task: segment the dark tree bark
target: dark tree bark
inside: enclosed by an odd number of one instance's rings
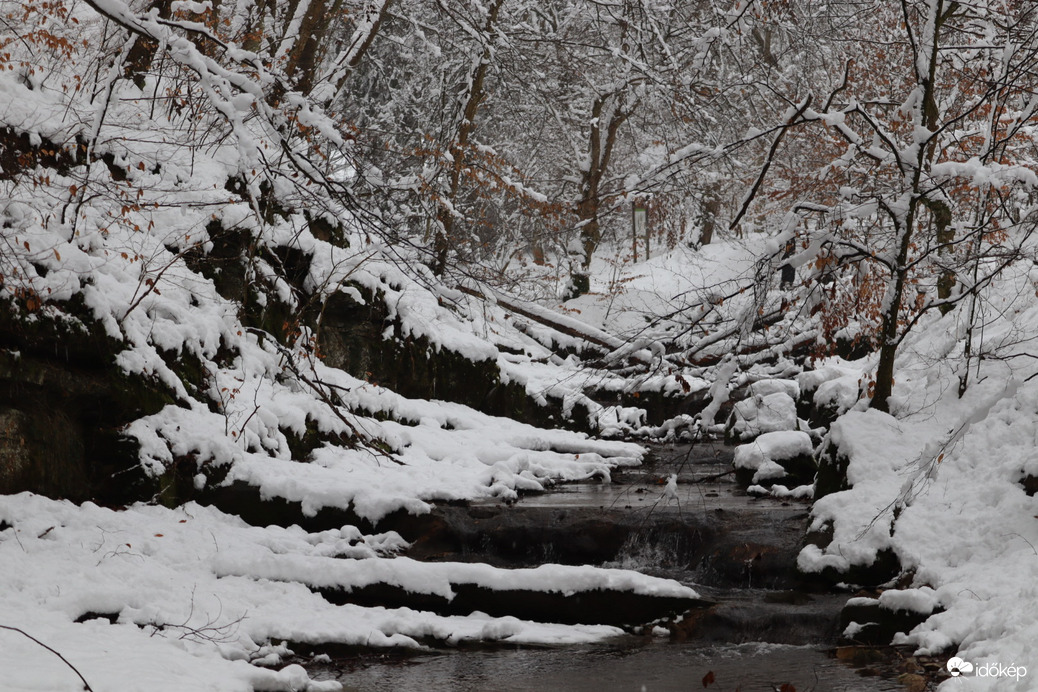
[[[141,36],[136,36],[135,41],[128,54],[123,67],[123,76],[132,80],[139,89],[143,89],[145,85],[145,73],[150,69],[158,48],[158,44],[155,40]],[[148,8],[152,10],[157,10],[158,16],[163,19],[169,19],[171,15],[171,8],[172,0],[154,0]]]
[[[597,97],[592,107],[587,169],[582,172],[581,195],[575,208],[580,235],[581,254],[576,258],[566,299],[571,299],[587,293],[590,288],[589,271],[593,255],[601,240],[600,210],[602,205],[601,185],[606,175],[621,126],[627,119],[633,109],[624,109],[620,102],[624,94],[616,92]],[[602,122],[603,114],[607,105],[613,106],[608,116],[608,122],[603,131]]]
[[[434,240],[434,250],[435,258],[433,270],[436,275],[442,275],[448,263],[450,251],[460,243],[456,226],[457,203],[461,187],[471,135],[476,129],[476,120],[480,106],[485,96],[485,81],[492,57],[491,47],[489,43],[503,0],[494,0],[489,7],[482,32],[484,43],[483,49],[472,73],[471,84],[463,108],[456,135],[449,148],[452,161],[450,166],[446,197],[447,204],[441,204],[437,213],[438,228]]]

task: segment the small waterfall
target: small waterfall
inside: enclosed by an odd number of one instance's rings
[[[611,566],[651,573],[664,572],[673,577],[675,572],[687,572],[685,581],[690,581],[704,543],[702,529],[675,521],[668,521],[661,523],[632,530],[624,542]]]

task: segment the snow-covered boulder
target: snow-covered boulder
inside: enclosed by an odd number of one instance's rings
[[[816,497],[821,498],[827,495],[849,489],[859,480],[881,483],[886,480],[885,474],[892,471],[889,460],[893,455],[888,451],[897,447],[897,441],[903,437],[897,419],[887,414],[873,410],[861,412],[852,412],[842,416],[831,425],[829,434],[820,447],[817,460],[818,472]]]
[[[810,437],[806,432],[788,430],[771,432],[760,435],[755,441],[737,447],[733,462],[739,482],[744,485],[770,486],[779,479],[795,480],[798,485],[805,485],[812,482],[814,475],[813,445]]]
[[[751,396],[762,398],[769,395],[780,392],[788,395],[795,400],[799,398],[800,394],[800,386],[796,380],[776,379],[765,379],[754,382],[749,385],[748,390]]]
[[[825,425],[834,421],[852,408],[859,401],[861,388],[860,379],[860,374],[853,373],[819,383],[812,399],[812,424]]]
[[[885,590],[878,598],[856,597],[848,600],[841,612],[840,629],[843,638],[852,643],[886,645],[898,636],[902,637],[929,618],[933,613],[944,611],[936,592],[932,587],[923,586],[919,588],[895,589]]]
[[[860,367],[851,367],[832,364],[798,374],[796,380],[799,390],[798,400],[803,408],[810,409],[806,416],[812,428],[827,427],[856,403],[859,397],[859,387],[858,380],[862,377]]]
[[[747,441],[769,432],[797,430],[798,424],[796,403],[793,397],[784,391],[777,391],[761,396],[753,395],[735,404],[727,426],[726,435],[730,440]]]
[[[891,528],[895,514],[888,509],[893,507],[905,483],[905,465],[918,458],[926,444],[921,436],[910,434],[903,422],[886,413],[871,409],[863,412],[853,411],[842,416],[832,425],[827,439],[819,450],[815,500],[808,536],[815,536],[798,556],[798,568],[801,572],[817,574],[829,581],[875,586],[895,578],[901,570],[900,560],[896,552]]]

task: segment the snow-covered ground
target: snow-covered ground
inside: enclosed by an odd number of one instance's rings
[[[316,352],[314,331],[301,324],[296,343],[277,343],[270,333],[243,325],[236,300],[221,295],[214,281],[187,261],[192,252],[204,255],[231,233],[243,233],[264,249],[289,247],[309,259],[302,287],[287,284],[270,252],[249,257],[245,272],[263,302],[277,300],[296,312],[304,295],[319,300],[338,291],[363,304],[362,287],[388,310],[384,339],[422,339],[432,351],[445,349],[475,361],[499,364],[502,380],[522,383],[534,398],[554,397],[603,415],[538,340],[508,323],[504,311],[436,284],[418,260],[411,267],[330,200],[323,209],[349,238],[334,244],[314,237],[303,204],[290,184],[275,191],[286,213],[265,221],[254,213],[258,162],[279,134],[237,114],[262,107],[210,74],[211,93],[233,127],[233,137],[215,117],[213,138],[180,131],[173,112],[153,108],[152,97],[112,72],[116,92],[106,112],[80,97],[69,59],[36,66],[35,78],[0,70],[0,125],[56,148],[90,140],[90,159],[62,170],[0,171],[4,308],[18,313],[27,330],[49,321],[95,330],[118,346],[115,362],[127,376],[166,390],[172,403],[127,425],[123,433],[139,442],[144,469],[157,478],[178,458],[197,459],[196,486],[244,481],[265,498],[299,502],[304,513],[339,507],[373,522],[393,511],[427,512],[434,501],[502,498],[572,480],[609,479],[612,468],[640,463],[643,448],[562,430],[544,430],[447,402],[410,399],[324,364]],[[512,572],[468,565],[425,565],[392,555],[404,545],[397,535],[364,536],[348,525],[313,535],[296,528],[254,527],[213,509],[186,503],[175,510],[144,503],[120,510],[21,495],[0,498],[0,688],[7,690],[81,690],[80,673],[94,691],[337,689],[334,683],[312,684],[299,666],[284,667],[285,641],[415,647],[425,642],[502,641],[551,645],[600,640],[620,633],[613,627],[551,625],[483,615],[445,617],[426,612],[331,605],[312,590],[331,577],[340,588],[378,580],[449,596],[451,583],[568,592],[604,588],[692,597],[692,589],[628,571],[556,567]],[[87,7],[76,8],[77,38],[101,31],[105,22]],[[313,433],[325,440],[304,459],[293,459],[289,438]],[[170,364],[170,357],[192,358],[203,377],[187,384]],[[230,179],[243,180],[251,195],[228,193]],[[98,4],[119,15],[123,5],[108,0]],[[186,40],[178,49],[206,61]],[[78,300],[77,317],[67,307]]]
[[[922,624],[896,639],[920,652],[955,654],[973,665],[974,672],[942,683],[941,690],[1032,690],[1038,687],[1038,550],[1038,499],[1026,494],[1021,480],[1038,474],[1038,369],[1028,347],[1038,325],[1032,275],[1005,276],[986,298],[987,321],[982,346],[986,358],[963,361],[964,309],[934,320],[913,334],[903,348],[896,379],[893,416],[858,406],[833,424],[830,438],[849,459],[848,478],[853,488],[818,499],[812,510],[816,527],[831,522],[835,533],[832,544],[822,551],[810,546],[799,556],[802,569],[871,564],[879,551],[891,548],[914,577],[909,589],[886,591],[879,600],[889,607],[933,614]],[[859,369],[834,380],[819,394],[833,400],[854,401],[860,379],[873,365],[863,361]],[[969,368],[970,385],[961,398],[957,396],[958,379]],[[978,674],[995,670],[989,663],[1016,670],[1001,677]]]
[[[67,148],[68,165],[0,171],[3,297],[28,328],[48,320],[93,328],[121,347],[115,362],[127,376],[164,386],[174,402],[124,429],[141,444],[143,465],[158,478],[175,459],[197,458],[196,484],[242,481],[266,497],[298,502],[306,514],[340,507],[372,522],[394,511],[427,512],[434,501],[516,497],[564,481],[609,477],[612,468],[640,463],[642,448],[561,430],[544,430],[446,402],[411,399],[323,364],[314,349],[315,332],[302,324],[291,345],[241,321],[238,304],[186,260],[211,251],[231,230],[253,240],[246,275],[271,300],[301,311],[301,301],[342,292],[362,304],[361,287],[388,309],[384,339],[423,339],[430,347],[496,365],[503,381],[521,384],[535,400],[560,399],[568,412],[584,405],[597,427],[616,436],[649,429],[637,406],[602,406],[585,395],[588,388],[617,393],[709,391],[714,412],[729,388],[764,376],[751,370],[737,374],[725,328],[754,321],[765,304],[743,289],[772,245],[765,235],[670,251],[632,267],[596,257],[591,294],[565,304],[527,310],[604,338],[612,363],[628,358],[642,367],[633,377],[561,357],[545,345],[579,346],[582,341],[441,284],[415,258],[403,258],[333,201],[318,199],[349,242],[330,243],[311,233],[306,196],[290,184],[292,168],[273,176],[277,213],[256,213],[267,153],[305,144],[284,142],[251,74],[206,73],[207,59],[188,41],[168,36],[206,77],[215,116],[186,130],[178,112],[155,107],[153,95],[171,82],[140,90],[116,70],[81,93],[73,57],[40,63],[25,40],[4,44],[34,69],[0,71],[0,125],[34,144]],[[485,616],[445,617],[422,612],[331,605],[308,587],[382,580],[449,596],[451,582],[565,591],[603,587],[692,597],[688,587],[624,571],[561,567],[513,572],[461,565],[423,565],[392,555],[404,545],[395,535],[365,536],[349,526],[314,534],[295,528],[258,527],[193,503],[172,510],[144,503],[118,510],[21,495],[0,498],[0,686],[5,690],[80,690],[83,676],[95,691],[333,689],[336,685],[311,683],[300,667],[282,667],[286,641],[413,647],[424,641],[585,642],[615,636],[615,628],[549,625]],[[804,570],[869,564],[881,550],[891,549],[914,574],[911,589],[885,592],[879,600],[917,610],[941,609],[899,640],[926,652],[955,651],[976,668],[988,662],[1026,667],[1031,674],[1018,680],[969,677],[947,681],[946,689],[1038,689],[1038,503],[1019,482],[1038,473],[1038,365],[1029,349],[1038,327],[1034,275],[1011,271],[984,292],[972,358],[963,360],[967,307],[921,322],[901,347],[891,415],[866,410],[858,395],[875,361],[817,363],[815,401],[850,410],[834,424],[829,438],[849,459],[851,489],[822,497],[812,509],[816,525],[833,524],[833,543],[800,554]],[[791,391],[758,391],[782,415],[767,421],[755,407],[754,433],[798,426]],[[290,248],[310,261],[298,288],[278,273],[277,248]],[[717,383],[699,365],[683,374],[667,356],[664,341],[718,368]],[[194,358],[205,381],[194,390],[170,367],[170,354]],[[760,470],[806,439],[782,434],[765,455],[744,461]],[[70,36],[100,35],[105,21],[81,3]],[[303,460],[293,459],[288,437],[314,430],[326,440]],[[320,129],[319,115],[302,107],[292,114]],[[115,15],[127,11],[117,0],[97,1]],[[91,146],[82,162],[70,154],[86,140]],[[250,195],[230,192],[229,180],[240,181]],[[968,371],[970,386],[959,399],[958,382]],[[227,471],[226,479],[206,476],[211,467]],[[165,26],[152,17],[145,24],[161,34]]]
[[[141,504],[118,512],[88,503],[80,506],[26,494],[0,498],[0,625],[23,630],[0,629],[0,663],[4,690],[82,690],[76,670],[97,690],[339,690],[338,683],[312,683],[300,666],[281,663],[289,651],[283,642],[417,648],[432,640],[447,645],[476,641],[522,644],[571,644],[602,640],[622,633],[614,627],[544,624],[479,614],[448,617],[410,610],[331,604],[307,587],[331,583],[347,589],[373,583],[391,583],[412,591],[452,597],[451,584],[472,583],[494,588],[571,593],[604,588],[664,596],[695,597],[695,592],[672,581],[652,578],[631,571],[557,566],[525,570],[498,570],[485,565],[417,562],[391,556],[406,545],[395,533],[365,536],[351,527],[310,534],[298,528],[256,527],[213,509],[189,503],[174,510]],[[61,654],[68,666],[40,643]]]
[[[98,689],[318,689],[299,668],[276,668],[287,652],[280,642],[338,642],[382,646],[417,646],[422,641],[584,642],[614,636],[618,630],[599,626],[555,626],[487,616],[447,617],[412,611],[330,605],[306,587],[381,579],[441,590],[466,577],[469,566],[428,568],[390,555],[403,543],[394,535],[364,536],[350,527],[311,535],[297,528],[251,527],[218,511],[190,504],[175,510],[143,505],[119,511],[22,495],[0,499],[3,625],[19,627],[65,656]],[[1038,473],[1038,385],[1024,339],[1038,327],[1038,310],[1022,297],[1031,280],[1025,276],[1001,283],[995,301],[1002,317],[987,326],[988,361],[970,361],[972,384],[960,400],[955,394],[962,368],[962,314],[954,312],[921,326],[903,348],[890,416],[854,403],[872,361],[824,363],[800,380],[817,385],[815,401],[853,408],[832,426],[830,438],[851,461],[847,476],[853,488],[821,498],[812,510],[817,524],[832,522],[835,540],[827,549],[807,548],[799,560],[805,570],[869,563],[879,551],[890,547],[915,577],[911,589],[885,592],[879,601],[899,607],[941,611],[899,639],[922,652],[956,651],[973,665],[1035,666],[1038,553],[1038,501],[1024,493],[1019,480]],[[231,467],[231,477],[257,486],[267,496],[300,501],[309,513],[324,507],[347,507],[372,520],[400,508],[426,512],[430,501],[495,496],[509,499],[517,490],[546,488],[555,481],[608,476],[610,468],[639,462],[641,448],[559,430],[542,430],[449,403],[412,400],[314,362],[314,374],[346,393],[344,403],[388,419],[354,418],[357,429],[390,443],[393,458],[328,446],[317,450],[307,466],[290,461],[280,428],[301,427],[308,416],[327,432],[346,432],[345,424],[298,387],[282,386],[261,375],[277,368],[279,354],[248,338],[237,342],[243,355],[233,375],[220,373],[241,392],[221,414],[197,407],[173,407],[133,426],[158,469],[166,456],[194,450]],[[80,689],[77,675],[56,656],[17,632],[0,630],[0,668],[15,671],[4,682],[11,689]],[[572,589],[619,579],[625,588],[686,593],[678,584],[589,568],[565,574],[489,572],[486,578],[527,588]],[[575,363],[512,359],[532,382],[581,376]],[[1032,689],[1026,678],[994,680],[977,676],[946,681],[945,689]],[[226,435],[226,421],[242,421],[240,441]],[[114,625],[103,619],[74,622],[89,612],[117,617]],[[725,266],[724,245],[716,245],[711,259]],[[262,414],[248,418],[257,401]]]
[[[812,508],[813,528],[833,527],[834,541],[823,550],[810,545],[799,557],[804,571],[871,565],[880,551],[892,549],[911,578],[909,588],[885,590],[878,601],[886,607],[933,615],[895,640],[922,654],[954,655],[973,665],[972,672],[946,680],[940,690],[1038,690],[1038,534],[1038,499],[1025,493],[1023,479],[1038,476],[1038,366],[1031,346],[1038,329],[1038,308],[1034,303],[1038,274],[1024,266],[1009,268],[978,301],[971,358],[963,357],[971,302],[967,301],[946,316],[930,316],[912,331],[900,348],[890,415],[869,409],[861,393],[876,365],[875,356],[850,363],[838,358],[818,362],[797,380],[814,392],[815,403],[845,411],[821,445],[831,442],[851,461],[847,473],[851,489],[821,497]],[[599,274],[601,294],[574,300],[583,317],[610,329],[637,334],[645,327],[645,314],[661,314],[720,283],[752,274],[754,253],[765,249],[764,241],[710,246],[698,255],[682,249],[612,275]],[[770,469],[760,445],[771,448],[767,435],[741,455],[746,466]],[[775,436],[803,445],[806,434],[780,432]],[[960,399],[957,387],[965,375],[969,385]]]

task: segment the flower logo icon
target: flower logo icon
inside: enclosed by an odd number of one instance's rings
[[[973,664],[958,657],[954,657],[949,659],[946,666],[951,675],[954,677],[964,674],[973,672],[974,668]]]

